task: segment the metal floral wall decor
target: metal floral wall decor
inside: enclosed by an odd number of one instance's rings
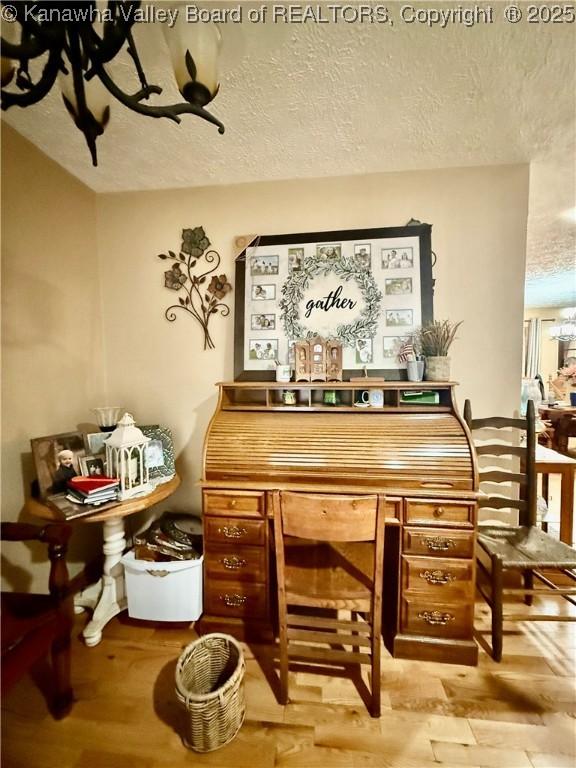
[[[178,310],[188,313],[200,324],[204,332],[204,349],[215,347],[208,328],[210,317],[219,313],[226,318],[230,312],[229,306],[221,301],[232,289],[225,274],[211,274],[217,272],[221,262],[221,258],[218,252],[209,248],[211,244],[202,227],[182,230],[182,244],[178,254],[170,250],[166,253],[158,254],[159,259],[173,262],[170,268],[164,272],[164,286],[168,289],[179,293],[178,302],[169,306],[165,311],[165,316],[170,323],[176,320]]]

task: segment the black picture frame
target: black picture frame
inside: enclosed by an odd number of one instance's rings
[[[315,243],[320,245],[324,243],[351,241],[358,243],[377,239],[418,238],[419,242],[421,321],[425,324],[433,321],[433,288],[431,235],[432,225],[424,223],[399,227],[372,228],[364,229],[298,233],[260,236],[251,242],[236,259],[235,268],[235,332],[234,355],[234,380],[239,381],[273,381],[276,373],[272,370],[245,370],[244,365],[245,354],[244,343],[245,322],[250,323],[250,317],[245,317],[246,257],[252,248]],[[375,377],[383,377],[389,380],[401,381],[406,379],[405,371],[401,369],[371,369],[369,375]],[[343,374],[344,381],[361,374],[361,367],[353,369],[344,369]],[[374,253],[371,258],[379,258]]]

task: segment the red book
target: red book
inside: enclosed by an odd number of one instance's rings
[[[108,488],[112,488],[118,485],[119,483],[118,479],[102,476],[93,477],[83,476],[77,476],[68,480],[68,487],[87,495],[101,491]]]

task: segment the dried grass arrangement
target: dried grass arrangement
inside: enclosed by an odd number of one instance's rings
[[[463,321],[454,323],[449,320],[436,320],[418,329],[416,333],[416,339],[425,357],[443,357],[447,356],[450,348],[456,337],[456,334]]]

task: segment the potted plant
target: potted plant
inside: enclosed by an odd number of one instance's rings
[[[463,321],[454,323],[449,320],[435,320],[421,327],[416,334],[426,362],[425,371],[425,379],[429,381],[450,381],[450,358],[447,353],[456,337],[456,333]]]

